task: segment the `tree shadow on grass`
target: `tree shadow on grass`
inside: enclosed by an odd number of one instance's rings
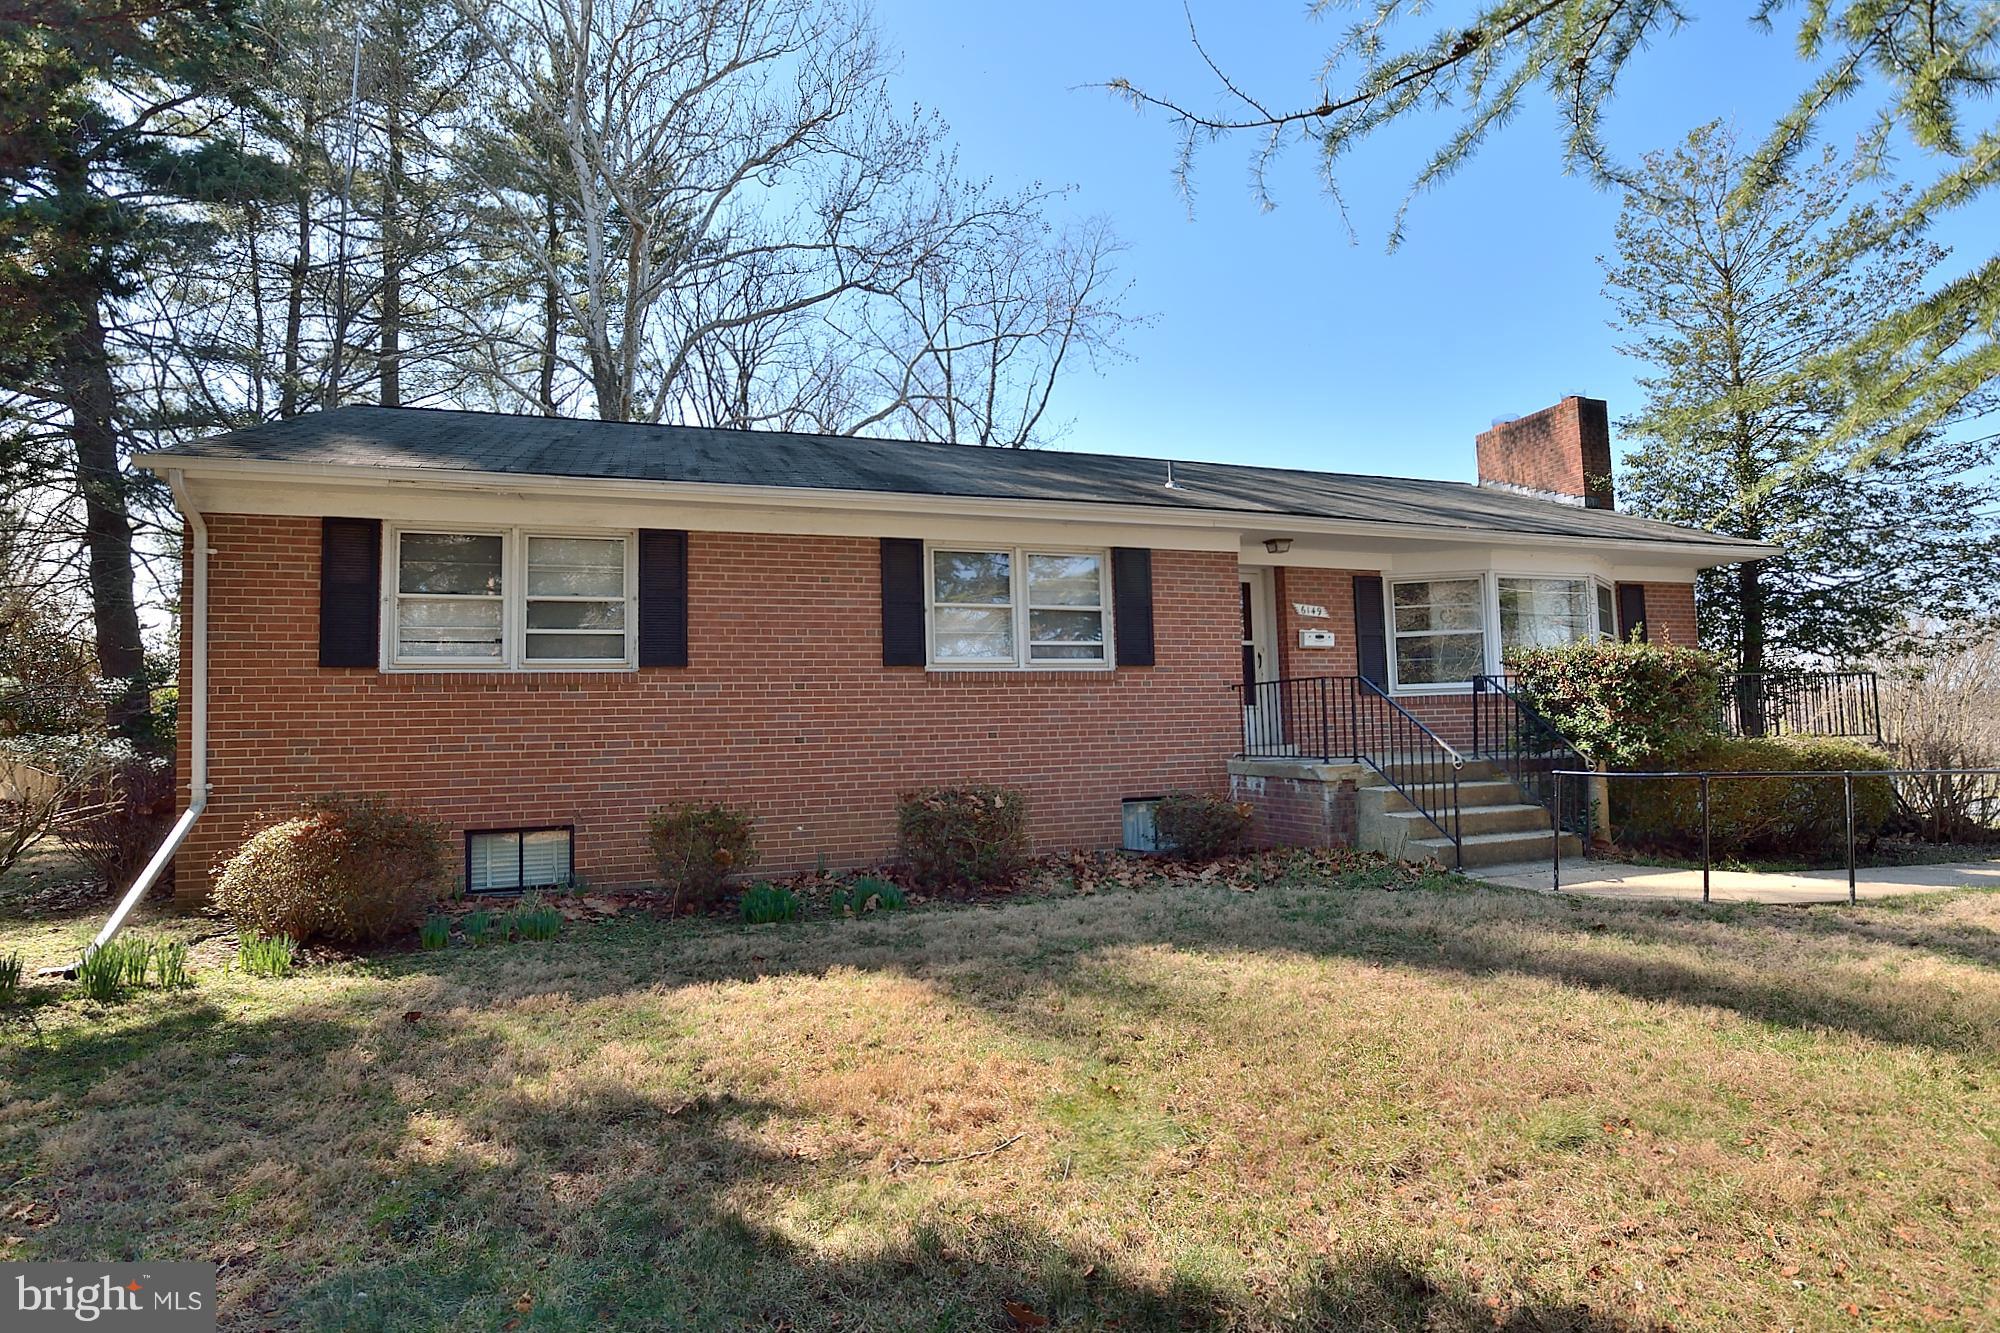
[[[1218,1330],[1263,1327],[1402,1330],[1568,1330],[1572,1333],[1639,1333],[1657,1326],[1563,1302],[1488,1301],[1404,1258],[1368,1248],[1313,1267],[1275,1291],[1235,1291],[1183,1272],[1156,1279],[1134,1272],[1116,1252],[1083,1250],[1016,1216],[898,1214],[897,1220],[858,1236],[837,1218],[812,1218],[789,1228],[826,1237],[828,1244],[806,1244],[749,1214],[826,1194],[859,1167],[774,1151],[756,1138],[760,1125],[795,1109],[758,1099],[703,1097],[677,1103],[619,1087],[565,1104],[558,1118],[540,1101],[510,1096],[457,1103],[486,1141],[507,1145],[510,1160],[494,1163],[461,1153],[387,1173],[376,1183],[370,1254],[289,1294],[273,1286],[266,1305],[241,1309],[227,1322],[294,1321],[307,1328],[399,1333],[403,1330],[766,1329],[971,1330],[975,1329]],[[602,1163],[657,1163],[594,1190]],[[893,1174],[869,1182],[872,1193],[923,1187]]]

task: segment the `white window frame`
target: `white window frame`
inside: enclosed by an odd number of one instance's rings
[[[1584,583],[1588,590],[1588,607],[1596,638],[1616,637],[1616,584],[1598,575],[1572,571],[1481,569],[1415,572],[1404,575],[1385,574],[1384,616],[1391,693],[1399,695],[1463,694],[1470,691],[1472,681],[1405,684],[1398,678],[1396,645],[1399,636],[1395,624],[1395,588],[1401,584],[1462,581],[1478,581],[1481,591],[1484,674],[1497,675],[1503,670],[1504,645],[1501,638],[1498,584],[1503,579],[1557,579]],[[1598,588],[1610,590],[1612,625],[1601,624]]]
[[[501,672],[527,673],[636,670],[638,630],[637,563],[637,530],[570,529],[523,525],[510,526],[434,523],[384,524],[380,659],[383,671],[494,673]],[[398,652],[398,607],[401,597],[423,595],[400,593],[401,538],[404,534],[500,536],[502,543],[502,653],[498,659],[402,656]],[[624,544],[625,655],[617,658],[569,659],[527,658],[526,591],[527,538],[621,540]],[[612,601],[608,598],[586,598],[590,601]]]
[[[938,671],[1108,671],[1115,668],[1115,628],[1113,619],[1111,558],[1110,549],[1097,547],[940,540],[925,542],[923,570],[925,598],[926,669]],[[1014,652],[1013,661],[993,659],[938,659],[936,640],[936,587],[934,558],[937,551],[955,551],[1008,554]],[[1028,636],[1029,616],[1027,567],[1031,556],[1091,556],[1099,561],[1099,611],[1103,622],[1104,652],[1101,660],[1074,658],[1033,660]],[[1043,609],[1088,610],[1077,607]]]

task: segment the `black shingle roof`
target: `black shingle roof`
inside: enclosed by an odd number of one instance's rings
[[[1166,460],[1043,450],[1016,450],[867,438],[624,423],[447,410],[353,406],[262,424],[154,455],[163,459],[183,458],[818,489],[893,494],[1156,506],[1247,514],[1397,523],[1426,528],[1744,548],[1746,557],[1766,549],[1693,529],[1456,482],[1175,461],[1176,489],[1166,489]]]

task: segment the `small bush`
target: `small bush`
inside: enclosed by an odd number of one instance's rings
[[[1205,861],[1231,854],[1240,849],[1249,834],[1254,812],[1252,805],[1235,803],[1219,797],[1177,791],[1163,797],[1155,808],[1155,833],[1160,846],[1190,860]]]
[[[64,848],[92,877],[115,889],[126,889],[156,853],[173,823],[176,796],[175,779],[170,766],[134,760],[120,768],[110,783],[107,802],[65,826],[62,835]]]
[[[1593,640],[1552,647],[1509,650],[1505,661],[1522,696],[1591,762],[1616,768],[1658,763],[1673,766],[1715,734],[1720,723],[1721,659],[1703,650],[1666,644]]]
[[[522,900],[513,913],[513,933],[523,941],[545,941],[554,939],[559,934],[563,919],[559,911],[531,894]]]
[[[23,958],[18,954],[0,955],[0,1004],[11,1004],[19,998],[24,972]]]
[[[434,951],[446,948],[449,943],[451,924],[450,918],[440,914],[432,914],[424,919],[419,928],[419,943],[421,950]]]
[[[221,866],[214,887],[214,903],[243,933],[286,934],[301,943],[322,939],[349,945],[373,945],[410,929],[427,906],[439,900],[444,890],[446,841],[439,823],[399,808],[385,797],[331,797],[254,834]]]
[[[251,975],[278,978],[289,976],[293,970],[296,939],[284,933],[273,936],[245,935],[239,941],[238,962],[243,971]]]
[[[688,804],[655,811],[649,821],[648,844],[661,880],[670,893],[673,910],[703,910],[715,905],[729,876],[756,864],[753,822],[747,814],[723,804]]]
[[[155,980],[161,988],[171,990],[184,988],[193,984],[189,966],[189,947],[183,942],[160,943],[153,951],[152,957]]]
[[[976,887],[1008,881],[1021,867],[1028,857],[1026,798],[1019,791],[988,785],[936,786],[903,794],[898,807],[898,849],[918,883],[928,888]]]
[[[1712,857],[1775,856],[1825,857],[1844,854],[1846,822],[1842,781],[1830,778],[1717,778],[1710,781],[1710,844]],[[1685,768],[1737,773],[1784,771],[1831,772],[1877,770],[1892,766],[1888,756],[1871,746],[1851,740],[1827,738],[1751,738],[1718,737],[1695,749],[1684,761]],[[1698,856],[1701,846],[1700,784],[1692,779],[1612,781],[1612,817],[1619,841],[1644,849]],[[1896,812],[1893,779],[1863,777],[1853,782],[1856,840],[1864,843],[1881,834]]]
[[[802,914],[803,901],[791,889],[765,882],[760,882],[753,885],[742,894],[739,906],[742,919],[749,924],[764,924],[794,920]]]

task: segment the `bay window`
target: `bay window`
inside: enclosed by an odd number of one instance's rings
[[[398,530],[389,539],[393,606],[389,621],[389,657],[396,666],[493,667],[623,666],[631,665],[634,578],[631,573],[632,543],[627,536],[571,535],[510,528],[490,531]]]
[[[1103,552],[1068,552],[1021,548],[933,548],[929,553],[930,661],[938,666],[1045,667],[1109,665],[1106,625],[1106,558]]]
[[[1588,577],[1477,574],[1394,581],[1390,607],[1394,681],[1398,689],[1456,688],[1469,684],[1475,675],[1501,672],[1509,649],[1554,646],[1616,634],[1615,601],[1610,584]]]

